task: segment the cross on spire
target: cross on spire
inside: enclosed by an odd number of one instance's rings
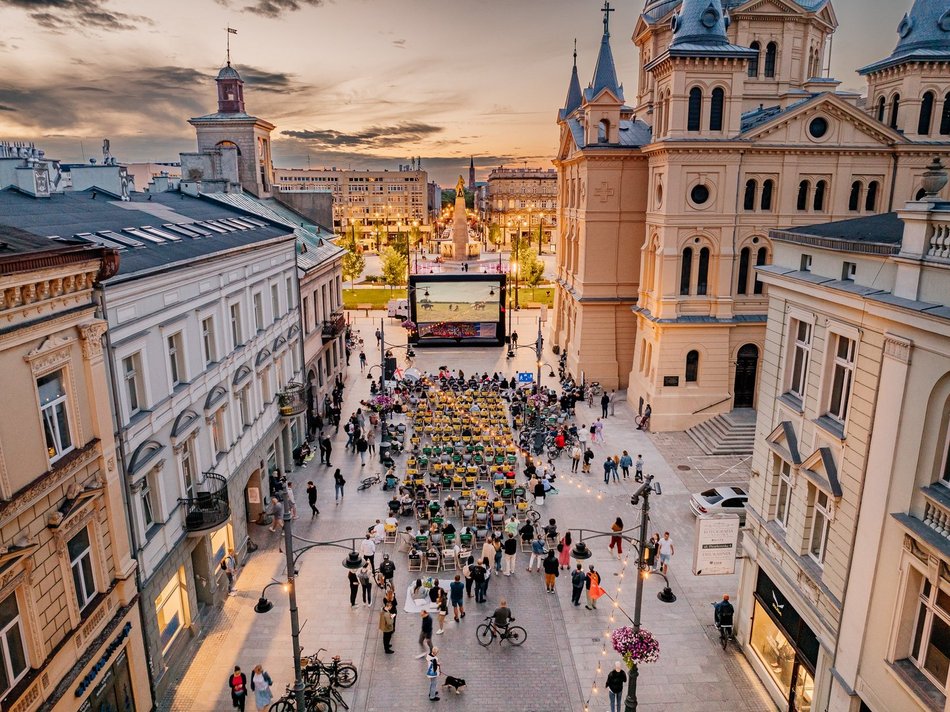
[[[577,63],[577,40],[578,39],[574,38],[574,47],[573,56],[574,66],[576,69]]]
[[[613,12],[616,10],[610,6],[609,0],[605,0],[605,4],[602,10],[604,17],[603,21],[604,25],[604,34],[609,34],[609,13]]]

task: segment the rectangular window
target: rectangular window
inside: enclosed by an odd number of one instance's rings
[[[180,332],[167,337],[167,345],[171,380],[172,388],[185,380],[184,373],[184,359],[182,333]]]
[[[802,254],[800,261],[800,271],[809,272],[811,268],[812,262],[812,257],[807,254]]]
[[[214,322],[213,317],[207,317],[201,321],[202,335],[203,353],[205,364],[207,366],[216,361],[216,351]]]
[[[125,383],[126,391],[130,412],[130,414],[134,414],[140,411],[144,406],[144,400],[142,390],[141,360],[140,352],[122,359],[122,365],[123,379]]]
[[[791,493],[792,489],[791,482],[791,467],[789,463],[780,460],[776,460],[776,467],[778,478],[778,495],[776,503],[775,519],[783,528],[787,527],[789,518]]]
[[[939,585],[933,585],[929,579],[923,578],[918,595],[918,602],[910,658],[915,665],[931,680],[943,694],[948,690],[948,672],[950,672],[950,594]]]
[[[243,343],[242,336],[242,329],[240,307],[240,303],[235,303],[230,306],[230,318],[232,341],[232,345],[235,349]]]
[[[308,296],[304,296],[302,303],[302,308],[303,312],[302,317],[303,326],[305,335],[309,334],[311,329],[310,314],[310,299]]]
[[[835,420],[843,424],[847,417],[854,370],[855,341],[840,335],[836,335],[835,354],[832,369],[832,377],[828,411],[828,415]]]
[[[826,493],[811,486],[812,512],[812,518],[811,533],[809,545],[809,554],[819,565],[823,565],[825,557],[830,519],[829,497]]]
[[[0,695],[6,694],[27,672],[29,668],[26,654],[26,642],[15,593],[11,593],[0,605],[0,659]]]
[[[268,366],[261,370],[260,378],[262,397],[262,402],[269,403],[273,397],[273,393],[271,381],[271,368]]]
[[[246,386],[238,392],[238,399],[242,426],[247,427],[251,425],[252,420],[249,402],[249,386]]]
[[[945,437],[945,442],[943,450],[943,460],[941,470],[941,481],[946,485],[950,486],[950,427],[948,427]]]
[[[143,512],[143,521],[146,532],[157,522],[154,495],[149,480],[147,476],[143,483],[140,494]]]
[[[182,475],[184,492],[184,497],[190,499],[195,497],[195,478],[196,468],[191,441],[186,441],[182,445],[179,461]]]
[[[281,313],[280,308],[279,289],[278,285],[275,283],[271,285],[272,317],[272,321],[276,321]]]
[[[78,605],[81,611],[90,603],[97,593],[93,572],[93,568],[88,528],[84,528],[68,541],[67,547]]]
[[[211,417],[209,425],[211,430],[213,446],[216,453],[224,453],[228,450],[224,429],[223,414],[223,410],[219,410]]]
[[[791,375],[789,391],[804,400],[810,356],[812,325],[803,321],[793,320],[793,328],[794,340],[792,358]]]
[[[184,592],[181,583],[182,574],[180,569],[171,578],[155,601],[155,608],[160,638],[164,651],[166,651],[185,625],[185,611],[183,601]]]
[[[65,389],[64,371],[60,370],[37,379],[37,387],[48,457],[51,463],[57,460],[74,448],[69,427],[68,401]]]
[[[265,324],[263,308],[263,298],[261,293],[259,291],[253,295],[253,304],[255,325],[256,331],[263,331]]]
[[[295,302],[294,297],[294,286],[292,277],[287,277],[286,282],[286,301],[288,310],[292,308]]]
[[[853,281],[856,275],[856,263],[847,261],[844,261],[842,268],[842,275],[841,279],[844,281]]]

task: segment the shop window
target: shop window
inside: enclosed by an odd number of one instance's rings
[[[69,411],[68,397],[66,393],[64,371],[59,370],[41,377],[36,381],[48,458],[51,464],[74,448],[69,425]]]
[[[185,618],[185,590],[181,583],[184,571],[180,570],[170,579],[155,602],[155,607],[160,639],[163,651],[167,651],[171,644],[186,625]]]
[[[760,603],[756,601],[754,607],[754,617],[751,637],[750,638],[751,646],[763,663],[770,676],[787,699],[791,691],[793,670],[795,661],[795,649],[785,635],[773,621]]]
[[[97,591],[93,573],[93,565],[88,528],[83,528],[73,537],[69,541],[67,545],[76,596],[80,611],[84,610],[96,595]]]
[[[26,653],[26,642],[15,593],[11,593],[0,604],[0,659],[0,695],[5,695],[29,670]]]

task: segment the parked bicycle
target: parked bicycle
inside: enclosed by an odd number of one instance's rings
[[[476,636],[478,643],[484,647],[490,646],[497,637],[501,641],[507,641],[514,646],[519,646],[523,644],[527,636],[526,631],[523,627],[510,625],[499,631],[494,624],[492,616],[486,616],[485,623],[479,625],[476,630]]]
[[[331,686],[338,686],[344,688],[353,687],[358,677],[357,667],[350,661],[341,661],[340,656],[333,656],[329,664],[323,662],[320,658],[321,652],[326,652],[325,648],[320,648],[314,656],[303,657],[302,662],[304,681],[306,685],[316,687],[320,685],[321,676],[326,676]]]
[[[381,478],[379,472],[378,474],[362,479],[358,487],[358,491],[363,491],[381,482]]]
[[[305,687],[304,696],[305,712],[334,712],[335,709],[328,700],[318,696],[315,689],[310,687]],[[267,712],[296,712],[296,701],[292,685],[288,684],[284,695],[271,704]]]

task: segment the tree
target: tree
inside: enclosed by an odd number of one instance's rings
[[[345,233],[338,242],[339,246],[345,249],[346,253],[342,259],[342,269],[344,281],[349,280],[352,288],[355,279],[361,275],[365,267],[365,258],[362,253],[362,250],[359,244],[359,236],[362,226],[357,223],[353,223],[349,232]]]
[[[383,280],[390,288],[406,284],[406,258],[392,247],[385,247],[381,253],[382,265],[382,272]]]
[[[518,251],[518,260],[520,277],[524,284],[532,288],[537,286],[540,282],[544,273],[544,265],[543,261],[539,259],[537,250],[533,248],[525,241],[520,243]]]
[[[497,224],[492,224],[489,228],[489,240],[497,249],[504,243],[504,232],[502,226]]]
[[[400,228],[391,240],[391,246],[402,258],[404,262],[409,254],[409,233],[406,231]]]

